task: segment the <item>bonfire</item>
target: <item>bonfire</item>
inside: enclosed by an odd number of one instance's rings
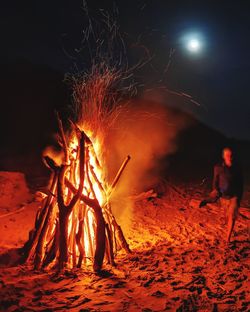
[[[120,107],[113,91],[119,78],[119,73],[109,69],[105,64],[93,67],[91,73],[73,79],[73,94],[76,116],[75,120],[68,120],[69,127],[66,131],[61,119],[57,113],[58,130],[58,143],[61,147],[63,157],[61,161],[49,154],[44,154],[44,162],[52,172],[51,184],[36,217],[34,229],[30,233],[29,238],[23,247],[23,262],[33,261],[35,270],[50,266],[54,266],[60,270],[66,268],[80,268],[92,264],[94,272],[100,271],[104,260],[111,265],[115,264],[114,258],[117,251],[123,248],[128,254],[130,250],[122,231],[113,214],[110,202],[111,197],[124,169],[130,160],[130,156],[126,157],[112,182],[108,182],[102,150],[107,125],[111,125],[119,113]]]

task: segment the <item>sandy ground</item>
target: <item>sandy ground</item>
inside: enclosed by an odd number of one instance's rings
[[[221,207],[215,204],[199,209],[198,204],[203,193],[190,185],[186,190],[182,187],[167,188],[167,192],[163,198],[145,199],[136,202],[130,228],[127,234],[127,238],[133,253],[129,255],[121,253],[116,256],[116,267],[110,267],[105,264],[102,276],[96,275],[87,269],[66,272],[61,276],[52,271],[34,272],[31,266],[2,267],[0,273],[0,311],[128,311],[249,311],[250,303],[249,270],[250,266],[249,255],[249,231],[250,209],[241,207],[231,244],[228,247],[225,243],[226,228]],[[41,203],[39,199],[32,196],[27,196],[19,203],[8,205],[8,197],[5,197],[5,203],[0,205],[0,244],[2,252],[10,248],[20,247],[27,240],[28,232],[33,226],[36,212]],[[243,205],[250,200],[248,192]]]

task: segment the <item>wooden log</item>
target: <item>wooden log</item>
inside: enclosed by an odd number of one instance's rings
[[[86,208],[84,206],[84,210],[83,212],[83,207],[80,206],[79,211],[79,224],[78,231],[76,234],[76,243],[78,247],[79,252],[79,256],[77,266],[79,268],[81,267],[83,259],[85,255],[84,245],[83,245],[82,241],[84,241],[84,220],[85,210]]]
[[[69,214],[67,210],[62,210],[64,209],[59,208],[59,227],[60,231],[59,248],[59,262],[58,266],[59,270],[62,270],[66,265],[68,261],[68,220]]]
[[[59,228],[60,232],[59,249],[59,270],[63,269],[66,264],[68,260],[68,232],[67,234],[68,228],[68,219],[70,212],[67,208],[67,207],[64,203],[63,183],[64,179],[64,175],[66,171],[66,165],[62,165],[60,169],[59,176],[58,187],[57,187],[59,214]]]
[[[44,255],[46,239],[47,232],[51,221],[51,216],[53,211],[54,205],[54,201],[52,201],[49,207],[48,212],[39,237],[35,252],[34,268],[37,270],[41,268],[41,263],[43,259]]]
[[[112,183],[109,191],[108,194],[109,197],[116,186],[120,178],[128,163],[131,158],[129,155],[128,155],[123,162]]]
[[[68,261],[68,220],[69,216],[78,200],[79,200],[82,194],[83,189],[84,185],[84,175],[85,153],[85,148],[84,133],[82,133],[79,142],[80,149],[79,160],[79,177],[80,181],[78,189],[74,194],[69,204],[67,206],[64,202],[64,193],[65,189],[64,180],[66,179],[65,174],[67,167],[66,165],[62,165],[59,171],[59,175],[57,191],[58,196],[59,216],[60,239],[59,246],[59,270],[63,269],[66,265]]]
[[[89,164],[89,168],[92,175],[99,188],[106,198],[106,193],[103,187],[96,174],[92,165]]]
[[[118,249],[118,247],[116,235],[115,228],[112,221],[113,221],[114,217],[112,214],[111,210],[111,206],[110,203],[106,204],[105,209],[107,206],[107,212],[108,210],[107,217],[109,221],[109,226],[113,241],[113,246],[114,254]],[[106,212],[106,209],[105,210]]]
[[[106,245],[105,238],[105,222],[103,217],[102,210],[98,202],[96,200],[96,202],[93,209],[94,209],[96,221],[96,229],[95,233],[96,241],[96,248],[94,257],[94,261],[93,268],[95,272],[97,272],[101,270],[103,262],[105,249]]]
[[[87,237],[89,245],[90,257],[93,258],[94,258],[94,254],[93,243],[91,235],[89,220],[88,216],[89,210],[90,209],[86,209],[85,222],[85,226],[87,234]]]
[[[122,248],[124,248],[127,253],[131,253],[131,251],[123,233],[122,229],[121,228],[117,222],[114,216],[114,215],[111,214],[111,208],[109,207],[109,203],[106,203],[105,208],[107,208],[107,210],[105,210],[110,217],[111,219],[111,224],[113,227],[114,231],[113,231],[114,233],[117,232],[117,236],[120,244]],[[117,243],[115,238],[114,240],[116,244],[116,250],[117,248]],[[115,237],[115,234],[114,235]]]
[[[106,223],[106,231],[107,247],[107,251],[109,263],[113,266],[115,266],[114,256],[113,245],[113,241],[111,233],[109,226],[110,225]]]
[[[79,207],[76,207],[78,205],[75,205],[75,208],[72,212],[71,219],[72,224],[71,226],[71,230],[69,234],[69,247],[71,252],[72,264],[73,268],[77,267],[76,266],[76,239],[75,241],[76,234],[76,230],[78,219],[76,215],[77,213],[78,215],[77,211],[74,211]]]
[[[90,178],[89,173],[89,156],[88,149],[87,147],[86,160],[86,175],[87,179],[92,195],[94,198],[95,199],[96,199],[96,195],[94,190],[93,185]]]
[[[24,263],[29,260],[33,253],[39,237],[47,215],[50,204],[51,206],[51,201],[54,199],[53,195],[57,186],[58,176],[57,172],[53,173],[52,183],[50,189],[50,193],[47,197],[44,202],[44,205],[40,212],[38,217],[35,222],[35,228],[33,231],[33,233],[29,239],[22,248],[23,256],[20,263]]]
[[[65,157],[65,164],[69,164],[69,155],[67,143],[63,127],[62,122],[59,116],[58,112],[55,112],[59,128],[60,134],[62,141],[63,149]]]
[[[105,240],[105,221],[102,213],[102,209],[97,200],[96,199],[92,199],[82,194],[80,198],[83,202],[94,210],[95,217],[96,221],[96,229],[95,233],[96,241],[96,251],[95,249],[93,268],[95,272],[97,272],[101,270],[103,262],[105,250],[106,243]],[[65,185],[69,188],[70,188],[73,193],[77,193],[77,190],[68,179],[65,179]]]
[[[59,230],[59,226],[58,222],[56,222],[55,233],[53,238],[53,242],[50,249],[46,255],[45,254],[44,260],[42,266],[42,268],[44,268],[48,266],[55,258],[58,251],[59,245],[59,237],[60,233]]]
[[[120,242],[122,247],[124,248],[127,253],[131,253],[131,251],[127,242],[124,236],[123,232],[121,228],[117,223],[115,219],[113,220],[113,224],[115,228],[116,229],[118,234],[118,238]]]

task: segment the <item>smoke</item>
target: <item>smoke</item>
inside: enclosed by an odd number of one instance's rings
[[[117,118],[114,126],[107,136],[105,142],[105,156],[109,177],[109,182],[113,179],[126,156],[130,155],[131,159],[127,165],[113,194],[112,199],[112,209],[122,225],[126,229],[128,225],[129,217],[132,214],[133,202],[130,198],[132,194],[137,194],[148,189],[159,182],[159,178],[163,169],[162,164],[162,159],[175,152],[177,148],[176,138],[181,129],[185,127],[187,123],[187,119],[181,114],[161,104],[152,101],[142,100],[132,101],[126,106],[126,110]]]
[[[61,166],[64,161],[64,154],[62,149],[60,147],[60,149],[54,145],[52,145],[45,147],[46,148],[42,151],[42,155],[43,159],[46,157],[48,157],[54,161],[57,166]]]

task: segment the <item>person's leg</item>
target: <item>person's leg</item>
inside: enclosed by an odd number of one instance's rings
[[[234,198],[230,199],[230,203],[228,209],[228,224],[227,239],[228,244],[230,241],[232,232],[234,227],[235,221],[237,216],[238,208],[237,198],[236,197],[232,197]]]
[[[224,218],[224,223],[223,223],[224,225],[228,224],[228,200],[221,198],[220,201],[220,206],[222,210],[223,208]]]

